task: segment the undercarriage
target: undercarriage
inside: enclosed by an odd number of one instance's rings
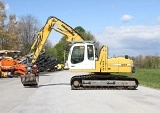
[[[74,76],[72,77],[70,83],[71,81],[70,85],[71,83],[71,88],[72,90],[76,90],[93,89],[122,89],[133,90],[137,88],[139,83],[138,84],[138,80],[136,78],[132,78],[127,76],[119,75],[107,74],[101,75],[103,74],[97,75],[99,74],[88,74],[90,75],[86,75]]]

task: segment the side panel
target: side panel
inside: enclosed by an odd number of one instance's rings
[[[128,73],[132,72],[133,65],[133,61],[131,59],[127,59],[124,57],[118,57],[116,58],[112,58],[108,59],[108,71],[111,72],[130,72]]]
[[[133,66],[133,60],[129,59],[121,58],[119,58],[119,64],[121,64],[121,66],[119,66],[119,72],[130,72],[128,73],[132,72]]]
[[[118,59],[116,58],[111,58],[109,59],[108,60],[108,72],[118,72],[118,71],[120,64],[118,63]]]

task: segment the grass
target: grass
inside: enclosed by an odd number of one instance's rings
[[[142,85],[153,88],[160,89],[160,69],[136,69],[136,73],[132,74],[126,74],[126,75],[137,78],[139,82],[140,85]]]

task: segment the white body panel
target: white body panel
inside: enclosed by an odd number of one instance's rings
[[[87,49],[87,44],[91,45],[93,44],[87,43],[77,43],[73,45],[70,49],[69,55],[68,58],[68,63],[69,69],[95,69],[95,53],[93,58],[91,59],[93,60],[89,60],[87,54],[88,56]],[[73,64],[71,61],[71,57],[73,49],[75,46],[84,46],[85,48],[84,56],[84,60],[82,62],[76,63]],[[93,49],[94,51],[94,48]]]

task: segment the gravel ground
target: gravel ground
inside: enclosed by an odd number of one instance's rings
[[[6,78],[0,79],[0,113],[56,113],[160,113],[160,90],[157,90],[141,86],[138,87],[137,90],[71,90],[70,84],[70,78],[75,75],[83,74],[85,73],[75,73],[66,70],[62,71],[54,72],[51,73],[41,74],[40,79],[39,88],[24,88],[21,83],[19,78]]]

